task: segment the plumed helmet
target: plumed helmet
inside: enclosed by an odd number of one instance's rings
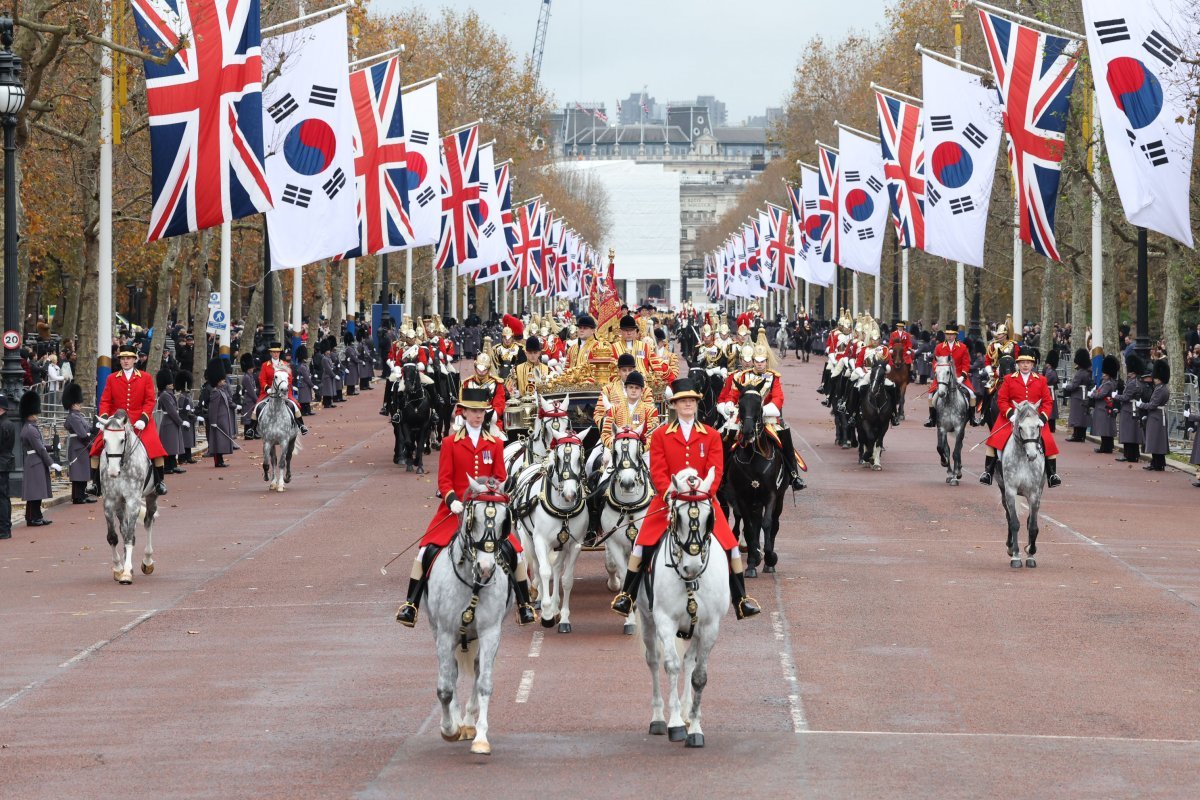
[[[20,397],[19,408],[19,415],[23,420],[28,418],[29,416],[41,413],[41,399],[39,394],[35,391],[27,391]]]
[[[1152,370],[1153,379],[1164,383],[1168,383],[1170,379],[1170,370],[1168,362],[1163,358],[1154,362]],[[21,416],[26,416],[23,412]],[[25,402],[23,397],[22,402]]]
[[[475,360],[475,370],[482,373],[488,372],[491,368],[492,362],[491,356],[487,353],[480,353]]]
[[[62,396],[62,404],[64,409],[69,411],[72,406],[83,403],[83,393],[81,385],[72,381],[64,388]]]
[[[1074,353],[1073,362],[1074,366],[1079,369],[1088,369],[1091,365],[1090,358],[1086,349],[1082,348],[1078,348]]]
[[[1141,357],[1135,353],[1132,353],[1127,356],[1125,362],[1127,375],[1132,377],[1145,373],[1145,364]]]
[[[173,385],[173,374],[171,370],[165,366],[156,373],[155,380],[157,391],[161,393]]]
[[[714,335],[713,329],[711,325],[705,322],[701,329],[701,333],[702,337],[707,338]]]
[[[516,317],[510,314],[504,314],[503,319],[504,325],[511,335],[515,337],[522,337],[524,334],[524,324]]]
[[[1106,355],[1102,362],[1102,374],[1115,378],[1119,374],[1120,368],[1120,364],[1117,358],[1112,355]]]
[[[225,367],[221,358],[212,358],[206,366],[204,376],[207,383],[212,387],[216,387],[226,376]]]
[[[755,352],[755,347],[749,344],[747,344],[741,347],[740,354],[741,360],[744,362],[748,362],[753,359]]]
[[[754,361],[768,361],[770,356],[770,350],[768,346],[761,344],[757,344],[752,351],[752,356]]]
[[[747,336],[750,334],[750,330],[744,323],[737,328],[737,335],[742,336]]]
[[[243,372],[251,372],[254,368],[254,359],[251,353],[247,352],[242,354],[240,357],[240,366]]]

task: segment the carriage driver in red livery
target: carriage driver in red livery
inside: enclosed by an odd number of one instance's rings
[[[657,546],[668,526],[670,492],[672,476],[687,468],[694,468],[702,478],[714,467],[712,514],[714,519],[713,533],[729,558],[731,599],[738,619],[762,613],[758,603],[746,595],[742,562],[737,542],[715,496],[723,475],[723,445],[719,432],[696,419],[698,401],[702,396],[691,379],[676,379],[671,385],[672,394],[669,400],[676,410],[677,420],[656,430],[650,441],[650,471],[655,493],[638,534],[629,562],[622,590],[612,602],[612,610],[625,617],[634,609],[644,561],[649,564],[653,556],[643,559],[643,553]]]
[[[406,602],[401,605],[396,616],[397,621],[408,627],[415,627],[421,597],[432,565],[439,551],[450,544],[458,529],[470,478],[492,478],[503,483],[507,478],[503,455],[504,441],[483,429],[486,414],[491,408],[491,397],[486,389],[463,386],[461,390],[458,405],[463,411],[464,426],[443,440],[439,459],[438,486],[443,498],[421,541],[409,583]],[[523,625],[534,622],[536,618],[530,599],[526,565],[517,535],[510,533],[499,549],[513,585],[517,603],[518,621]]]
[[[991,485],[993,472],[997,465],[998,459],[1013,432],[1013,427],[1010,416],[1016,403],[1027,401],[1039,406],[1039,415],[1042,422],[1040,432],[1046,458],[1045,471],[1048,487],[1055,487],[1062,484],[1056,470],[1058,448],[1048,425],[1049,416],[1052,412],[1054,400],[1053,391],[1042,375],[1034,371],[1035,359],[1032,354],[1024,353],[1016,358],[1018,371],[1005,376],[1001,381],[997,399],[999,413],[991,433],[986,442],[987,446],[984,471],[980,476],[980,483]]]
[[[124,410],[132,424],[141,443],[152,461],[156,495],[165,495],[167,491],[164,479],[164,461],[166,452],[159,438],[153,416],[156,400],[155,382],[153,377],[136,369],[137,353],[123,348],[118,354],[120,369],[109,376],[99,403],[97,427],[119,410]],[[104,436],[96,436],[90,451],[91,481],[86,490],[93,496],[101,496],[99,462],[104,446]]]

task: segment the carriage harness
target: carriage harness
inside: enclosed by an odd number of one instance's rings
[[[466,609],[462,612],[458,631],[461,649],[466,653],[469,642],[468,627],[475,622],[475,610],[478,606],[480,590],[496,581],[496,572],[484,582],[480,579],[477,560],[472,559],[469,580],[459,570],[466,565],[468,551],[473,550],[490,554],[496,554],[507,537],[511,521],[507,516],[497,532],[497,505],[508,505],[510,497],[497,489],[490,489],[485,492],[469,497],[465,505],[457,537],[463,541],[458,560],[452,563],[453,573],[458,581],[471,589],[471,596]],[[475,504],[480,502],[489,504],[485,511],[484,531],[480,539],[476,540],[467,534],[468,521],[474,518],[472,512]],[[501,558],[496,560],[502,572],[508,573],[508,564]]]

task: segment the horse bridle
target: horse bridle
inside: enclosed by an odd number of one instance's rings
[[[585,506],[587,499],[586,482],[582,474],[578,474],[560,463],[560,447],[577,446],[582,449],[582,441],[572,434],[554,440],[551,445],[551,455],[539,498],[540,506],[550,515],[560,520],[560,530],[556,538],[560,546],[564,546],[571,537],[569,523]],[[571,508],[563,509],[556,506],[550,498],[548,491],[552,488],[561,493],[561,487],[574,476],[580,486],[577,502]]]
[[[478,606],[480,590],[494,582],[497,576],[496,570],[486,581],[480,579],[478,557],[471,559],[471,580],[467,581],[459,571],[466,561],[468,552],[496,554],[507,535],[510,522],[506,512],[505,521],[497,536],[497,506],[509,507],[509,497],[498,489],[489,488],[483,492],[467,497],[456,538],[460,540],[459,547],[460,555],[453,569],[456,579],[465,586],[470,587],[472,593],[467,607],[460,616],[459,636],[461,650],[468,652],[468,627],[475,621],[475,610]],[[484,513],[484,529],[482,535],[477,539],[468,532],[469,522],[475,519],[474,509],[477,503],[487,503]],[[500,569],[507,571],[503,559],[498,559]]]
[[[638,531],[634,514],[647,508],[652,498],[651,486],[646,465],[638,452],[632,460],[636,460],[638,478],[643,488],[637,500],[629,502],[617,501],[613,495],[613,490],[616,483],[615,472],[607,487],[604,497],[605,502],[621,514],[615,525],[596,541],[596,545],[600,545],[606,540],[628,520],[626,536],[632,544],[636,538]],[[642,434],[629,428],[615,434],[614,443],[621,441],[636,441],[640,448],[646,440]],[[629,469],[634,467],[629,456],[623,456],[619,469]]]
[[[103,452],[106,459],[115,459],[122,463],[128,453],[129,448],[128,444],[131,437],[136,445],[144,447],[140,439],[127,427],[123,426],[122,449],[120,453],[111,453],[108,448],[108,442],[105,438]],[[113,429],[108,427],[108,422],[106,421],[103,427],[104,431],[117,432]]]
[[[692,488],[687,491],[675,493],[671,498],[672,510],[667,532],[669,541],[668,564],[684,584],[687,592],[686,610],[689,616],[689,630],[676,632],[677,637],[686,640],[691,640],[698,621],[698,606],[695,596],[701,578],[708,566],[715,520],[711,494]],[[680,571],[680,562],[686,549],[688,555],[701,557],[700,571],[694,578],[688,579]],[[680,542],[679,534],[681,506],[687,506],[688,533],[686,538]],[[700,508],[701,504],[709,506],[709,512],[703,533],[699,525]]]

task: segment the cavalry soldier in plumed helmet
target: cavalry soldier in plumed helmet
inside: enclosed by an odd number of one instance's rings
[[[479,353],[474,364],[473,373],[463,378],[461,386],[465,388],[479,389],[485,392],[489,398],[490,408],[485,417],[484,427],[495,437],[503,438],[503,423],[506,404],[506,392],[504,384],[491,373],[492,360],[488,353]],[[461,408],[455,408],[456,424],[461,424]]]
[[[259,368],[259,392],[251,415],[252,423],[257,427],[258,416],[267,399],[268,391],[272,388],[276,372],[287,375],[287,384],[286,401],[293,414],[294,421],[303,436],[310,430],[303,422],[301,405],[297,402],[294,373],[291,366],[281,359],[282,345],[278,342],[272,342],[268,349],[271,357]]]
[[[97,427],[101,427],[108,418],[119,410],[124,410],[131,421],[138,437],[152,461],[156,493],[161,496],[166,494],[167,490],[164,479],[164,466],[166,453],[159,439],[153,418],[156,396],[153,378],[135,368],[137,353],[123,348],[118,354],[120,369],[108,377],[99,405]],[[87,492],[96,497],[101,495],[99,462],[104,437],[96,437],[90,450],[91,481]]]
[[[756,388],[762,398],[762,412],[767,431],[777,439],[782,449],[792,488],[797,491],[806,487],[800,475],[802,461],[794,447],[790,430],[782,420],[782,409],[784,402],[783,381],[773,362],[774,355],[768,345],[759,344],[754,349],[750,368],[731,372],[727,378],[718,399],[718,410],[730,425],[736,425],[737,410],[743,389]]]
[[[723,445],[718,431],[701,423],[696,416],[700,394],[691,380],[685,378],[674,381],[669,402],[675,407],[677,420],[656,430],[650,445],[650,471],[655,493],[638,534],[629,562],[622,590],[612,602],[612,610],[625,617],[634,610],[644,564],[652,561],[650,555],[667,530],[672,477],[689,466],[705,477],[712,468],[715,473],[712,489],[714,496],[720,484],[724,467]],[[713,502],[711,512],[714,518],[713,534],[729,558],[731,599],[738,619],[762,613],[758,603],[746,594],[742,562],[738,544],[718,503]]]
[[[1039,408],[1041,438],[1046,459],[1045,470],[1048,486],[1052,488],[1062,484],[1056,468],[1058,448],[1048,425],[1049,418],[1053,405],[1053,395],[1044,378],[1034,370],[1035,358],[1027,352],[1017,357],[1017,371],[1002,378],[997,396],[999,413],[991,433],[986,441],[987,445],[984,471],[980,476],[980,482],[991,486],[993,473],[998,465],[998,454],[1002,452],[1013,432],[1011,417],[1015,405],[1023,401],[1031,402]]]
[[[459,527],[470,479],[492,478],[501,483],[507,478],[503,452],[504,440],[493,436],[484,429],[484,415],[492,407],[484,389],[465,387],[460,392],[458,404],[463,410],[465,426],[443,439],[439,460],[438,486],[443,498],[420,543],[420,548],[415,559],[405,602],[399,608],[395,618],[406,627],[415,627],[422,594],[433,562],[439,551],[450,544]],[[532,623],[536,618],[530,599],[526,566],[520,543],[513,533],[499,546],[500,555],[513,586],[517,602],[518,620],[521,625]]]
[[[506,384],[506,388],[513,399],[531,397],[539,386],[547,380],[549,376],[548,368],[541,362],[541,354],[542,346],[538,336],[530,335],[526,342],[525,361],[517,364]]]
[[[1019,344],[1011,339],[1011,332],[1014,325],[1011,314],[1005,322],[997,327],[995,336],[988,346],[985,354],[986,372],[990,380],[987,388],[989,393],[996,392],[996,387],[1003,376],[1000,371],[1002,366],[1001,362],[1006,358],[1010,358],[1014,361],[1020,355],[1021,349]]]
[[[953,362],[957,379],[960,385],[965,388],[969,396],[968,400],[971,411],[970,424],[979,425],[975,415],[976,394],[970,378],[971,359],[968,347],[957,339],[957,322],[949,322],[945,328],[944,339],[934,348],[934,360],[946,356]],[[933,402],[938,386],[936,375],[931,381],[928,393],[929,409],[929,419],[923,427],[935,427],[937,423],[937,412]]]
[[[521,347],[516,338],[522,335],[524,330],[523,324],[516,318],[506,314],[503,319],[505,324],[501,332],[501,342],[493,345],[491,353],[497,375],[502,379],[507,380],[520,359]]]

